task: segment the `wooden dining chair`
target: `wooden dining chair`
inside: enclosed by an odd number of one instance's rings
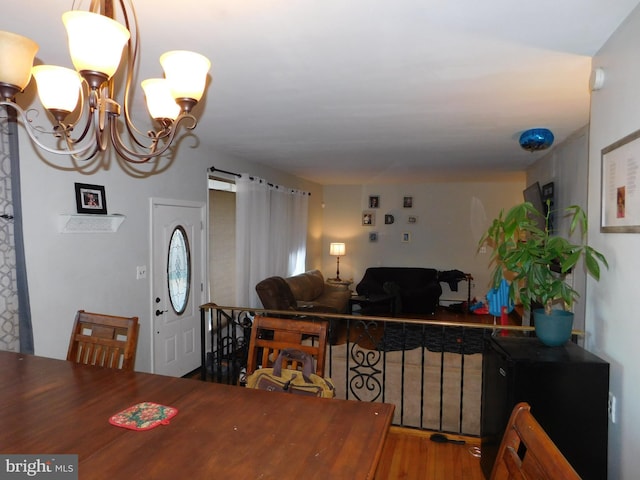
[[[247,375],[251,374],[259,367],[271,367],[281,349],[292,348],[308,352],[315,360],[315,373],[320,376],[324,376],[328,325],[326,321],[316,320],[276,318],[256,315],[254,319],[250,338],[247,368]],[[301,368],[295,361],[282,367],[296,369]]]
[[[530,405],[524,402],[515,405],[505,431],[491,475],[491,480],[579,480],[580,477],[530,412]]]
[[[123,317],[87,312],[83,310],[79,310],[76,315],[67,355],[67,360],[78,363],[133,371],[135,360],[139,327],[138,317]]]

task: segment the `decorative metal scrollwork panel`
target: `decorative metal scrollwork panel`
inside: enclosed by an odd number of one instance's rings
[[[360,401],[377,401],[381,400],[384,388],[383,375],[383,352],[374,349],[383,328],[381,323],[373,321],[357,321],[348,327],[350,338],[353,334],[353,342],[348,349],[349,381],[349,393],[356,399]]]

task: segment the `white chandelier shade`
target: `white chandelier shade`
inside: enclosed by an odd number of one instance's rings
[[[145,94],[147,102],[147,107],[152,118],[157,119],[168,119],[175,120],[178,116],[180,112],[180,107],[176,102],[172,95],[171,89],[167,80],[163,78],[154,78],[141,81],[141,86]]]
[[[164,53],[160,58],[160,62],[163,68],[173,96],[176,100],[185,99],[191,99],[199,101],[203,95],[206,84],[206,76],[211,66],[210,61],[204,56],[194,52],[184,51],[172,51]]]
[[[39,99],[45,108],[51,111],[57,111],[69,113],[75,110],[81,91],[82,79],[80,75],[74,70],[62,67],[49,65],[40,65],[32,67],[32,73],[36,81]]]
[[[203,97],[211,64],[207,58],[197,53],[183,50],[174,50],[161,55],[160,62],[166,77],[146,80],[141,83],[150,115],[160,127],[146,132],[135,127],[129,114],[130,92],[134,76],[138,69],[139,33],[135,11],[132,0],[104,0],[91,3],[90,11],[74,10],[63,13],[62,18],[67,34],[69,52],[75,70],[51,65],[32,65],[38,49],[37,43],[25,37],[9,32],[0,31],[0,104],[11,109],[23,118],[22,124],[34,143],[50,153],[71,155],[74,160],[89,160],[112,145],[120,157],[131,164],[146,163],[163,155],[170,148],[180,123],[188,129],[196,128],[197,120],[190,112]],[[55,120],[53,131],[48,131],[33,125],[28,113],[16,103],[15,96],[26,88],[34,73],[39,99]],[[117,91],[114,78],[125,79],[124,98],[122,104],[113,97]],[[42,133],[50,133],[57,146],[51,146],[41,141]],[[125,63],[125,75],[115,77],[121,63]],[[73,123],[67,123],[66,116],[74,116]],[[118,125],[119,118],[124,120],[124,127]],[[156,166],[151,171],[156,172],[164,170]],[[117,6],[121,11],[121,15],[115,15]],[[126,49],[126,62],[121,62]],[[117,17],[123,19],[123,24],[116,21]]]
[[[31,78],[31,69],[36,54],[39,48],[37,43],[26,37],[6,31],[0,31],[0,83],[16,87],[20,91],[24,90],[28,84]]]
[[[74,66],[78,72],[98,72],[103,74],[108,78],[112,77],[120,64],[123,48],[130,38],[130,32],[122,25],[116,21],[102,15],[90,12],[76,10],[65,12],[61,17],[67,32],[69,50]]]

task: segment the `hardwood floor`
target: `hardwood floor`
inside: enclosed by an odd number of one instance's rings
[[[429,438],[432,432],[414,430],[396,427],[391,427],[374,480],[396,480],[400,479],[415,480],[427,479],[432,480],[485,480],[480,465],[480,457],[473,455],[480,445],[479,439],[466,437],[447,436],[452,439],[462,439],[467,442],[463,445],[433,442]]]

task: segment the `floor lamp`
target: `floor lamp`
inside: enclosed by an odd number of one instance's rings
[[[337,261],[336,280],[341,281],[339,274],[339,260],[340,256],[345,256],[345,243],[330,243],[330,256],[337,256]]]

